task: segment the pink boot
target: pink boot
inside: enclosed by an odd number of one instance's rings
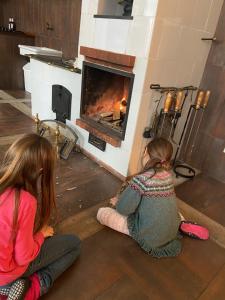
[[[180,230],[181,234],[186,235],[190,237],[195,239],[206,240],[209,238],[209,233],[208,229],[196,223],[189,221],[181,221],[179,228],[179,232]]]
[[[24,300],[35,300],[39,299],[40,295],[40,283],[38,275],[35,273],[33,274],[29,277],[30,281],[31,284],[29,289],[26,294]]]

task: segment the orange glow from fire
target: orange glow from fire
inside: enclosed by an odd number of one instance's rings
[[[120,111],[124,113],[126,113],[126,109],[127,101],[125,97],[124,96],[120,102]]]
[[[97,117],[102,114],[105,113],[112,113],[114,117],[114,119],[118,119],[121,112],[125,114],[126,112],[126,108],[128,96],[129,81],[125,79],[123,89],[117,87],[116,82],[112,83],[112,86],[105,91],[104,92],[97,100],[95,103],[89,104],[86,108],[86,115],[90,116],[91,117]]]

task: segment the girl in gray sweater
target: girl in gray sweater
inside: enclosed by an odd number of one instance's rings
[[[147,145],[143,160],[145,166],[143,172],[133,177],[129,182],[127,186],[118,197],[111,199],[111,204],[115,205],[115,209],[107,207],[98,209],[97,218],[100,223],[130,236],[137,241],[141,248],[151,255],[158,258],[163,257],[177,256],[181,250],[181,244],[178,233],[180,222],[180,218],[177,207],[172,175],[169,170],[173,149],[171,143],[161,137],[153,140]]]

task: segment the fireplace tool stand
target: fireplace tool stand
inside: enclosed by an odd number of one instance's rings
[[[47,119],[45,120],[40,120],[38,114],[36,114],[34,119],[36,126],[36,131],[40,136],[44,136],[48,137],[54,146],[56,151],[56,154],[57,158],[62,158],[66,160],[74,149],[76,149],[76,145],[78,138],[78,137],[74,130],[64,123],[58,120]]]
[[[195,170],[191,168],[191,173],[190,171],[190,167],[182,164],[176,164],[176,159],[182,145],[183,141],[184,135],[186,132],[187,127],[190,121],[190,118],[193,112],[193,119],[190,130],[188,133],[186,143],[183,152],[183,156],[185,159],[191,137],[192,137],[192,141],[191,148],[189,153],[190,157],[191,157],[193,150],[195,146],[196,140],[203,118],[204,113],[208,103],[211,92],[209,90],[205,92],[203,91],[199,91],[197,95],[195,104],[194,104],[190,106],[188,114],[186,120],[180,139],[176,152],[174,160],[175,164],[174,165],[174,171],[177,176],[181,176],[187,178],[193,178],[195,175]],[[183,168],[188,170],[190,174],[189,175],[183,174],[178,170]],[[198,114],[199,114],[201,113],[200,119],[198,122],[197,126],[194,125],[197,123],[196,119]],[[195,127],[197,129],[194,131]]]
[[[180,117],[181,117],[184,105],[190,90],[191,92],[191,100],[192,98],[193,91],[197,90],[197,87],[191,86],[187,86],[179,88],[175,87],[162,87],[158,84],[151,84],[150,88],[157,91],[161,93],[161,96],[157,104],[155,113],[153,123],[149,130],[144,132],[144,137],[149,138],[159,137],[163,136],[168,139],[177,147],[175,156],[173,162],[173,168],[175,173],[177,177],[180,176],[186,178],[193,178],[195,175],[195,170],[189,166],[182,163],[178,163],[177,157],[182,145],[185,132],[191,116],[191,112],[195,106],[191,105],[188,112],[185,123],[182,130],[181,136],[178,143],[174,139],[175,131]],[[160,111],[159,115],[157,115],[158,108],[160,104],[164,94],[166,94],[166,96],[163,108]],[[170,129],[168,133],[164,134],[163,133],[167,124],[166,125],[166,120],[170,120]]]
[[[159,92],[161,95],[159,99],[155,101],[157,104],[154,115],[152,125],[146,128],[143,134],[145,138],[153,138],[157,136],[162,136],[165,123],[166,119],[170,116],[172,125],[170,132],[167,138],[171,139],[174,144],[177,144],[173,139],[175,131],[178,121],[181,116],[184,104],[190,90],[193,94],[193,90],[197,90],[197,88],[192,86],[187,86],[179,88],[175,87],[162,87],[158,84],[150,84],[150,88]],[[165,94],[167,95],[164,104],[164,108],[161,109],[158,115],[158,109],[161,103],[162,99]]]

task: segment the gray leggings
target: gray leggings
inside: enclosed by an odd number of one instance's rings
[[[73,235],[56,235],[46,239],[41,248],[40,252],[33,262],[31,262],[28,268],[22,277],[27,277],[36,272],[40,278],[41,290],[41,295],[45,294],[53,284],[53,283],[64,271],[70,267],[80,254],[80,242],[79,238]]]

